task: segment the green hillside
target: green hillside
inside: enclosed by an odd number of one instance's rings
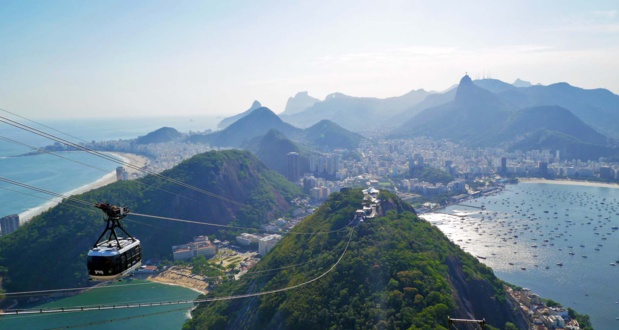
[[[175,129],[170,127],[163,127],[159,129],[149,133],[147,135],[138,137],[135,141],[135,144],[144,144],[163,143],[168,142],[182,138],[182,134]]]
[[[161,174],[237,202],[232,203],[194,191],[152,176],[134,181],[121,181],[75,197],[93,204],[104,201],[127,206],[134,212],[145,214],[214,223],[256,227],[289,210],[288,201],[300,193],[300,189],[275,172],[267,169],[255,156],[248,152],[230,150],[218,152],[213,151],[196,156]],[[0,267],[3,287],[9,291],[23,291],[82,286],[89,284],[86,269],[86,255],[104,228],[102,213],[93,207],[89,209],[78,207],[72,202],[65,201],[29,222],[10,235],[0,237]],[[145,260],[152,258],[171,258],[171,246],[187,242],[195,236],[212,234],[216,231],[216,227],[144,218],[130,215],[125,221],[127,230],[141,241]]]
[[[447,329],[447,317],[484,318],[493,326],[503,328],[507,321],[523,326],[522,320],[511,313],[513,309],[499,280],[494,276],[492,271],[449,241],[438,229],[417,217],[412,207],[390,193],[381,193],[380,216],[363,222],[351,229],[323,235],[291,235],[286,237],[253,269],[238,281],[219,286],[211,296],[225,296],[285,288],[316,278],[335,264],[347,245],[349,232],[352,236],[348,250],[334,270],[315,282],[287,292],[200,305],[193,313],[194,318],[184,326],[188,329],[429,329]],[[358,189],[333,194],[314,214],[294,228],[299,232],[343,229],[361,204],[363,196]]]
[[[343,128],[330,120],[323,120],[318,123],[304,130],[305,141],[313,146],[317,149],[326,151],[339,148],[351,150],[357,148],[362,138],[362,136],[356,133],[354,133]]]

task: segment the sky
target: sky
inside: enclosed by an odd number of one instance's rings
[[[367,1],[363,0],[313,1],[61,1],[1,0],[0,5],[0,107],[30,118],[48,118],[231,115],[245,111],[255,99],[278,114],[284,111],[287,99],[302,90],[320,99],[336,91],[349,95],[382,98],[401,95],[415,89],[443,91],[456,84],[465,73],[474,78],[490,77],[511,83],[518,78],[543,85],[561,82],[584,88],[605,88],[619,95],[619,1],[412,1]]]

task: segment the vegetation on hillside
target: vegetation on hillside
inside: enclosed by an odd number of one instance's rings
[[[411,207],[390,193],[380,193],[382,216],[362,222],[356,227],[336,233],[322,235],[285,237],[260,263],[239,281],[227,283],[216,289],[212,296],[223,296],[263,291],[288,287],[313,279],[327,271],[340,257],[348,241],[348,233],[352,235],[348,250],[335,269],[316,282],[282,293],[202,305],[194,311],[194,318],[185,325],[185,329],[273,329],[277,328],[368,329],[372,328],[415,329],[448,329],[447,316],[485,318],[492,325],[503,328],[507,322],[522,323],[513,314],[501,282],[489,269],[451,243],[439,230],[417,217]],[[362,201],[362,194],[358,189],[334,194],[312,215],[296,227],[298,231],[324,231],[344,228]]]
[[[446,184],[454,180],[454,177],[450,174],[443,170],[428,166],[424,166],[423,168],[418,169],[414,169],[409,173],[409,177],[419,179],[419,181],[423,181],[435,184],[438,183]]]
[[[218,152],[214,151],[198,155],[163,173],[166,176],[242,204],[232,203],[194,191],[152,176],[134,181],[121,181],[75,197],[93,204],[104,201],[126,206],[135,213],[222,224],[232,224],[256,227],[288,211],[290,200],[301,193],[300,189],[275,172],[269,170],[248,152],[230,150]],[[23,291],[82,286],[89,284],[86,268],[86,254],[105,227],[102,214],[97,208],[87,208],[67,200],[32,220],[10,235],[0,237],[0,269],[4,287],[9,291]],[[216,227],[130,216],[124,220],[126,229],[141,241],[144,259],[155,258],[171,258],[171,246],[185,243],[192,240],[194,236],[214,234]]]

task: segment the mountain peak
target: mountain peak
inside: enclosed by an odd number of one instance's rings
[[[519,77],[512,85],[516,87],[529,87],[533,85],[530,82],[522,80]]]
[[[282,114],[285,115],[291,115],[302,112],[311,107],[316,103],[320,101],[320,100],[309,95],[307,91],[303,91],[297,93],[294,97],[290,97],[287,102],[285,110]]]
[[[218,128],[220,129],[224,129],[233,123],[246,116],[255,110],[262,107],[261,103],[259,101],[255,100],[249,109],[239,114],[229,117],[225,118],[218,124]]]
[[[459,84],[460,84],[460,86],[468,84],[473,84],[473,82],[471,78],[470,78],[468,74],[464,74],[466,75],[462,77]]]
[[[467,95],[473,94],[477,88],[478,90],[478,88],[474,83],[471,78],[467,75],[465,75],[460,81],[459,86],[458,84],[455,100],[458,101],[462,101],[468,98]]]

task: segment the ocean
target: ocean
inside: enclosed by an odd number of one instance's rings
[[[194,306],[185,304],[186,305],[177,305],[97,311],[7,316],[0,317],[0,329],[27,329],[31,330],[46,329],[62,329],[71,328],[132,330],[137,329],[181,329],[184,322],[188,319],[190,309]],[[131,281],[115,282],[108,286],[92,289],[78,295],[37,306],[37,308],[53,308],[79,306],[112,305],[138,303],[178,301],[195,299],[199,294],[194,291],[180,287],[154,283],[143,280],[129,280]]]
[[[93,182],[114,170],[119,164],[82,152],[60,152],[61,156],[90,165],[97,168],[90,167],[47,154],[21,156],[34,150],[28,147],[0,139],[0,176],[60,194],[65,194]],[[199,131],[215,128],[220,118],[212,116],[190,117],[165,117],[120,119],[116,118],[98,119],[42,120],[38,122],[73,136],[67,136],[23,119],[3,114],[4,116],[76,143],[82,142],[74,137],[87,141],[99,141],[136,138],[164,126],[172,127],[182,132]],[[11,214],[23,214],[49,202],[52,196],[22,188],[0,181],[0,217]],[[43,147],[54,143],[49,140],[0,122],[0,137],[8,138],[35,147]]]
[[[589,314],[595,329],[616,329],[619,325],[619,286],[615,282],[619,277],[619,189],[614,188],[538,183],[521,183],[514,185],[508,185],[506,190],[496,195],[485,197],[449,207],[436,213],[425,214],[421,216],[441,229],[450,239],[491,268],[498,277],[517,286],[528,288],[543,297],[554,300],[581,313]],[[479,207],[483,205],[485,210],[462,205]],[[484,315],[475,315],[480,319]]]

